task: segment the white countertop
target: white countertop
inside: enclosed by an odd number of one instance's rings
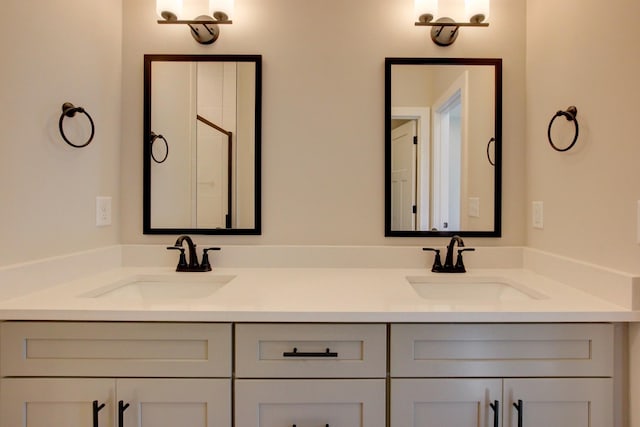
[[[209,273],[175,273],[171,267],[120,267],[39,289],[35,286],[34,291],[0,300],[0,319],[11,320],[162,321],[217,322],[570,322],[635,321],[639,319],[636,311],[522,268],[502,269],[470,268],[467,273],[453,275],[432,273],[425,268],[219,268]],[[436,277],[500,277],[542,294],[545,298],[486,303],[444,299],[430,300],[419,297],[407,280],[407,276]],[[235,276],[231,281],[209,296],[191,299],[152,302],[136,297],[113,299],[82,296],[109,285],[135,276],[148,274],[174,276],[178,278],[225,276]]]

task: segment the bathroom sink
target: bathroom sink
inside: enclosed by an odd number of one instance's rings
[[[186,300],[202,298],[211,295],[235,278],[233,275],[200,275],[196,273],[179,273],[164,275],[137,275],[102,287],[80,296],[87,298],[118,300],[143,300],[149,302],[163,302],[175,300]]]
[[[408,276],[407,280],[419,296],[425,299],[432,300],[471,303],[494,303],[512,301],[523,301],[546,298],[542,294],[505,278],[496,277],[455,276]]]

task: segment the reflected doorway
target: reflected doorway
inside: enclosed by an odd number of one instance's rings
[[[461,221],[460,214],[462,210],[461,202],[462,196],[461,180],[462,176],[463,152],[463,125],[464,121],[462,103],[462,89],[457,89],[449,96],[435,105],[434,112],[433,171],[433,227],[440,231],[461,230]]]

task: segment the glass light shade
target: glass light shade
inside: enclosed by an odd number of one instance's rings
[[[489,18],[490,8],[490,0],[465,0],[466,18],[471,22],[487,22]],[[478,17],[483,16],[484,18],[478,21]]]
[[[225,14],[228,19],[232,18],[234,11],[234,0],[209,0],[209,5],[210,15],[216,17],[216,13],[220,13]]]
[[[156,11],[158,16],[163,19],[167,19],[166,17],[167,13],[174,15],[178,20],[182,14],[182,10],[183,4],[182,0],[156,0]],[[163,11],[166,14],[163,17]]]
[[[425,21],[425,15],[431,15],[431,19],[437,19],[438,13],[438,0],[414,0],[414,12],[415,18],[417,22]]]

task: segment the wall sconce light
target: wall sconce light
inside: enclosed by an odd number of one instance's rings
[[[465,0],[465,6],[466,16],[469,22],[456,22],[452,19],[448,17],[442,17],[434,21],[438,14],[438,0],[414,0],[414,8],[416,19],[415,26],[431,26],[431,38],[438,46],[448,46],[455,42],[458,35],[459,27],[489,27],[488,21],[490,6],[490,0]]]
[[[163,18],[156,21],[160,24],[185,24],[189,26],[191,34],[196,41],[202,44],[211,44],[215,42],[219,36],[220,31],[218,25],[221,24],[233,24],[229,17],[233,15],[234,0],[209,0],[209,9],[210,15],[201,15],[192,20],[181,20],[183,0],[156,0],[156,10],[159,17]]]

